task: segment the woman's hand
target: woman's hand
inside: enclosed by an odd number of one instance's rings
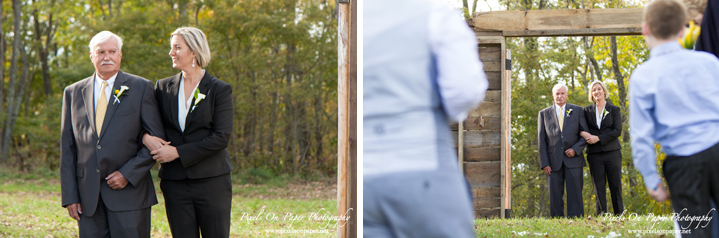
[[[590,136],[589,139],[585,139],[588,141],[586,142],[590,144],[594,144],[598,142],[599,142],[599,140],[598,136]]]
[[[587,140],[587,143],[592,135],[590,133],[583,131],[581,131],[580,134],[580,136],[584,138],[586,142]]]
[[[168,145],[167,146],[163,146],[160,148],[156,150],[151,151],[152,156],[153,154],[153,159],[162,163],[167,163],[173,161],[179,157],[176,147]]]
[[[142,138],[142,142],[150,151],[154,151],[159,149],[165,145],[167,145],[171,143],[166,141],[165,141],[157,137],[149,135],[148,133],[144,133],[143,137]]]

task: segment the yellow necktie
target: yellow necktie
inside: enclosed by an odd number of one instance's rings
[[[97,103],[96,114],[96,129],[98,136],[99,137],[103,123],[107,107],[107,101],[108,101],[105,93],[105,89],[108,84],[107,82],[102,82],[102,88],[100,93],[100,97]]]
[[[564,132],[563,131],[564,115],[564,110],[561,110],[564,108],[560,108],[561,116],[560,114],[558,121],[559,119],[559,123],[560,131]]]

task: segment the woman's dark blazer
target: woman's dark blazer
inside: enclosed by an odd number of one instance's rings
[[[591,144],[587,144],[586,150],[586,154],[607,151],[621,150],[621,146],[620,142],[617,138],[621,135],[622,129],[622,125],[620,108],[607,101],[605,108],[609,112],[603,119],[601,123],[601,129],[597,128],[596,117],[596,108],[594,103],[583,108],[584,113],[589,129],[589,133],[593,135],[598,136],[600,140],[599,143]]]
[[[193,111],[188,113],[184,133],[180,128],[178,120],[178,96],[181,73],[158,81],[155,87],[155,93],[167,138],[177,150],[179,158],[171,162],[162,164],[159,173],[160,179],[176,180],[209,178],[229,173],[233,168],[227,148],[233,128],[233,113],[232,86],[216,78],[206,72],[198,85],[199,92],[207,96],[201,100]],[[195,104],[194,98],[191,105]]]

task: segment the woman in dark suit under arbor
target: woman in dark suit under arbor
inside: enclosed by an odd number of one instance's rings
[[[621,145],[618,139],[622,131],[622,125],[620,108],[607,101],[608,95],[607,87],[602,81],[596,80],[589,85],[588,99],[594,103],[583,108],[586,121],[589,128],[589,133],[585,132],[581,132],[581,136],[587,141],[586,153],[593,184],[595,189],[597,214],[608,213],[606,197],[606,185],[608,182],[611,195],[614,214],[620,214],[624,211],[621,192],[622,157],[621,152]]]
[[[232,86],[212,76],[204,69],[210,61],[210,50],[204,33],[197,28],[183,27],[174,31],[171,35],[171,49],[169,53],[173,68],[182,71],[173,76],[157,81],[154,89],[168,142],[156,137],[145,134],[142,142],[151,149],[154,159],[162,163],[159,173],[161,180],[160,186],[164,196],[168,220],[173,237],[200,237],[200,231],[203,237],[229,237],[232,188],[230,173],[233,169],[227,148],[233,128],[233,115]]]

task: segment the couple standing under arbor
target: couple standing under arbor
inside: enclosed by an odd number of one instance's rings
[[[630,113],[629,122],[631,137],[633,163],[642,176],[649,195],[654,199],[661,202],[671,199],[677,230],[681,229],[681,237],[717,237],[712,232],[716,224],[711,224],[719,199],[719,148],[719,96],[719,60],[714,54],[684,49],[676,40],[684,34],[684,24],[688,21],[686,4],[677,0],[651,0],[643,10],[642,34],[650,51],[649,59],[634,70],[630,79],[629,106]],[[582,216],[581,197],[581,172],[584,162],[580,154],[584,143],[602,143],[602,151],[607,147],[600,134],[596,139],[581,132],[588,128],[592,135],[592,122],[581,117],[600,117],[599,108],[593,113],[586,108],[576,116],[572,116],[571,110],[580,108],[569,104],[567,113],[558,113],[556,123],[551,117],[556,109],[566,104],[565,86],[558,86],[553,90],[556,105],[540,112],[539,147],[543,167],[549,178],[550,190],[550,204],[553,216],[562,216],[561,183],[566,178],[568,195],[568,217]],[[715,31],[702,31],[703,36],[697,44],[697,48],[703,50],[716,42],[711,41],[716,35]],[[660,144],[663,152],[667,155],[662,167],[664,180],[657,171],[656,143]],[[591,156],[593,151],[588,149],[590,170],[596,179]],[[613,124],[617,129],[622,127],[615,117]],[[703,28],[714,19],[701,21]],[[557,177],[555,166],[563,166]],[[561,125],[565,114],[564,128],[551,125]],[[560,175],[573,174],[575,179]],[[596,101],[599,95],[590,93]],[[669,188],[669,192],[665,187],[664,179]],[[615,207],[614,213],[621,212]]]
[[[122,38],[108,31],[99,32],[89,43],[90,57],[95,69],[95,74],[66,87],[63,97],[61,155],[62,206],[67,208],[70,217],[78,221],[79,237],[150,237],[151,225],[151,206],[158,203],[150,171],[157,161],[161,163],[159,175],[171,231],[174,237],[199,237],[201,232],[204,237],[229,237],[231,194],[230,172],[233,168],[226,148],[232,131],[233,119],[232,89],[230,85],[212,76],[203,69],[210,62],[210,50],[205,35],[198,28],[182,27],[171,33],[171,51],[172,67],[182,72],[158,81],[154,87],[151,82],[141,77],[120,71],[122,52]]]
[[[550,216],[555,217],[564,217],[564,204],[563,197],[566,183],[567,199],[567,217],[581,217],[584,213],[582,194],[583,180],[583,168],[586,164],[583,154],[585,146],[592,180],[595,189],[597,214],[608,212],[606,197],[606,185],[608,181],[612,198],[613,210],[614,214],[620,214],[624,211],[621,193],[621,167],[622,163],[621,148],[618,138],[622,130],[622,126],[620,108],[607,102],[608,94],[606,85],[602,82],[597,80],[589,85],[588,97],[592,104],[583,108],[578,106],[567,103],[568,89],[566,85],[558,84],[553,87],[552,94],[554,101],[553,105],[539,112],[538,119],[538,133],[540,165],[548,179],[550,194]]]

